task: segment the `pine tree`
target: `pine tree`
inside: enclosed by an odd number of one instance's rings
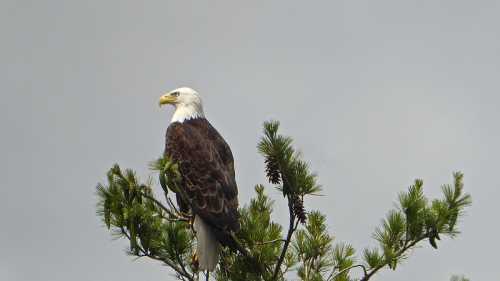
[[[271,219],[274,203],[267,195],[267,188],[263,185],[255,185],[255,197],[239,210],[241,230],[235,234],[238,241],[247,251],[246,255],[223,248],[217,270],[210,275],[198,271],[196,262],[192,259],[196,242],[191,223],[193,214],[181,212],[172,199],[173,193],[183,192],[178,183],[180,179],[177,164],[165,158],[160,158],[150,164],[151,169],[158,172],[163,198],[156,198],[153,192],[154,181],[150,179],[141,183],[134,171],[114,165],[107,173],[107,184],[97,184],[97,213],[114,237],[127,239],[130,244],[127,253],[132,256],[154,259],[172,268],[179,280],[192,281],[201,279],[226,280],[284,280],[288,278],[309,281],[349,281],[353,280],[368,281],[371,277],[384,268],[395,270],[399,264],[409,257],[410,250],[421,244],[427,244],[437,250],[439,240],[445,236],[454,238],[458,233],[457,225],[466,208],[471,204],[471,197],[463,191],[463,174],[459,172],[453,173],[453,184],[442,186],[443,198],[430,200],[423,194],[423,181],[418,179],[404,192],[400,193],[394,209],[389,211],[379,227],[374,230],[373,237],[378,243],[378,247],[363,249],[359,258],[352,245],[345,243],[336,243],[326,227],[326,216],[319,211],[304,207],[304,199],[321,191],[314,174],[310,170],[308,165],[292,145],[292,139],[278,133],[279,122],[265,122],[264,135],[258,145],[258,150],[264,158],[267,178],[274,189],[281,193],[288,206],[288,222],[283,225]],[[353,277],[354,269],[359,269],[358,278]]]

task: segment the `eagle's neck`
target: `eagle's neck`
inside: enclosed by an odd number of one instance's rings
[[[204,118],[204,114],[202,106],[198,104],[191,104],[187,105],[177,105],[173,116],[171,120],[171,123],[177,122],[181,122],[181,123],[187,120],[198,118]]]

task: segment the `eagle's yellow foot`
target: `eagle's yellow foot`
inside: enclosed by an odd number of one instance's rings
[[[189,218],[188,221],[188,226],[186,226],[194,232],[192,233],[196,233],[196,232],[194,228],[194,216],[193,216]]]
[[[196,272],[197,271],[199,267],[199,261],[198,257],[196,253],[194,253],[192,257],[191,263],[193,268],[193,270],[194,268]]]

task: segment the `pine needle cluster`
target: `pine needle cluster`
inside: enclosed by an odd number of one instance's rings
[[[97,212],[107,227],[112,233],[115,238],[127,238],[130,244],[127,254],[139,257],[146,257],[160,261],[174,269],[180,280],[191,280],[195,269],[190,262],[191,254],[194,250],[193,245],[194,236],[187,226],[188,218],[184,217],[173,207],[167,207],[155,198],[152,189],[152,181],[141,184],[133,171],[129,169],[122,171],[118,165],[114,165],[107,174],[108,185],[97,184],[97,193],[99,200],[97,206]]]
[[[277,280],[332,281],[366,281],[385,267],[395,270],[399,264],[409,256],[410,250],[425,242],[435,249],[443,236],[455,237],[458,233],[457,225],[465,210],[471,203],[471,196],[463,192],[463,173],[453,173],[454,183],[442,186],[443,198],[430,200],[423,194],[423,180],[418,180],[398,197],[397,207],[389,212],[372,236],[380,246],[363,250],[361,258],[357,258],[355,249],[347,243],[334,243],[334,236],[329,233],[325,214],[304,207],[304,198],[321,192],[316,176],[292,145],[292,139],[278,133],[279,122],[265,122],[264,134],[258,145],[258,150],[264,158],[269,183],[282,195],[288,206],[288,222],[284,225],[272,220],[274,201],[269,198],[264,185],[256,185],[255,195],[250,202],[239,209],[241,229],[235,236],[247,254],[223,249],[216,271],[211,274],[199,271],[193,257],[196,241],[192,225],[192,214],[182,212],[180,207],[172,199],[174,195],[185,196],[179,184],[180,178],[177,164],[165,158],[160,158],[150,164],[151,169],[158,172],[163,199],[158,199],[154,192],[154,181],[149,179],[142,183],[131,169],[123,170],[116,164],[107,172],[107,184],[97,184],[97,214],[115,237],[129,240],[128,254],[136,257],[154,259],[172,268],[177,279],[186,281],[205,280],[259,280],[266,281]],[[361,269],[357,275],[352,274],[355,268]]]
[[[457,221],[464,213],[465,208],[471,204],[471,196],[463,192],[463,173],[457,172],[453,174],[454,182],[453,186],[449,185],[442,185],[443,199],[435,199],[431,201],[423,195],[423,181],[418,179],[409,187],[407,192],[400,193],[398,197],[398,205],[396,209],[390,211],[382,222],[381,226],[376,229],[373,235],[374,239],[378,241],[379,247],[375,249],[365,249],[363,253],[365,265],[369,271],[362,280],[367,280],[380,269],[386,266],[394,271],[398,264],[407,258],[409,251],[422,241],[427,241],[434,249],[438,248],[437,244],[442,236],[454,237],[458,234]]]

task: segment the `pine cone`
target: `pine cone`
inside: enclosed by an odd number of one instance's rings
[[[280,184],[281,182],[281,174],[279,170],[279,166],[275,158],[270,156],[268,157],[267,157],[265,161],[266,167],[266,175],[268,178],[270,183],[275,184]]]
[[[306,221],[306,214],[303,203],[303,199],[300,197],[296,195],[295,195],[293,199],[293,211],[296,216],[303,225]]]

